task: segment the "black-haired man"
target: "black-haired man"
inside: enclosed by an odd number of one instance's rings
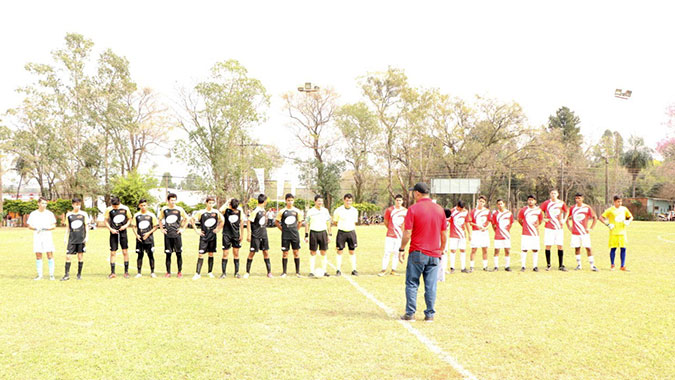
[[[271,273],[271,265],[269,257],[269,242],[266,227],[267,222],[265,208],[268,200],[265,194],[260,194],[257,199],[258,203],[257,207],[250,213],[247,221],[248,231],[248,235],[247,240],[250,244],[250,251],[247,260],[245,278],[250,277],[250,270],[253,258],[256,252],[262,250],[267,273],[267,277],[269,278],[273,277]]]
[[[116,277],[115,270],[115,263],[116,253],[119,247],[121,247],[124,259],[124,278],[129,278],[128,268],[129,268],[128,242],[127,229],[131,223],[132,217],[131,213],[127,206],[121,204],[118,196],[111,196],[110,200],[111,206],[106,209],[104,216],[104,221],[106,226],[110,232],[109,240],[110,248],[110,265],[111,271],[108,277],[110,279]]]
[[[173,193],[169,193],[167,197],[167,205],[160,210],[160,228],[164,235],[164,242],[166,257],[166,278],[171,277],[171,256],[172,252],[176,252],[178,274],[177,272],[177,277],[182,279],[182,234],[185,228],[189,218],[183,208],[176,205],[177,195]]]
[[[278,211],[275,223],[276,227],[280,229],[282,233],[281,241],[282,259],[282,264],[283,272],[281,276],[283,278],[287,276],[288,254],[289,248],[293,251],[296,273],[296,277],[300,277],[300,260],[299,256],[300,244],[300,240],[298,231],[301,227],[304,219],[302,211],[294,207],[294,198],[293,194],[289,193],[285,195],[286,207]]]

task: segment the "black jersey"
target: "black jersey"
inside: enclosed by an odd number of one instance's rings
[[[74,244],[83,244],[86,236],[87,221],[88,217],[82,210],[76,213],[69,212],[67,216],[69,232],[68,243],[69,245]]]
[[[299,240],[298,225],[302,218],[302,212],[294,207],[290,209],[285,208],[280,211],[277,215],[276,220],[280,223],[282,230],[282,240]]]
[[[116,209],[110,206],[106,211],[106,215],[108,219],[109,226],[113,229],[118,230],[128,222],[131,217],[131,214],[129,210],[126,206],[120,205],[120,207]]]
[[[240,234],[241,218],[242,214],[241,209],[234,210],[228,207],[224,212],[223,216],[224,220],[223,235],[225,235],[239,239]]]
[[[215,231],[218,226],[219,222],[222,221],[222,216],[219,211],[215,210],[210,211],[200,210],[194,217],[200,222],[200,226],[201,230],[204,234],[201,239],[209,241],[216,239]]]
[[[139,212],[134,216],[135,220],[136,230],[138,235],[143,243],[148,244],[154,243],[153,235],[152,234],[145,240],[143,240],[143,236],[147,233],[151,231],[158,222],[154,214],[150,212],[144,214]]]
[[[249,218],[251,226],[251,235],[253,238],[264,239],[268,239],[266,228],[267,219],[265,209],[258,207],[250,213]]]
[[[177,206],[174,208],[168,208],[168,206],[164,206],[160,212],[160,216],[163,220],[164,227],[167,231],[166,237],[175,238],[179,236],[178,230],[181,229],[182,221],[188,219],[187,215],[181,207]]]

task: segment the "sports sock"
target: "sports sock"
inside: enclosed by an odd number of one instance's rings
[[[449,256],[449,266],[452,270],[453,269],[455,268],[455,264],[456,254],[455,252],[451,252]]]
[[[213,271],[214,261],[214,257],[210,256],[208,258],[208,273],[212,273]]]
[[[441,257],[442,269],[442,270],[447,271],[448,269],[448,257],[447,253],[443,253]]]
[[[494,267],[499,267],[499,256],[494,256],[493,259],[494,263]]]
[[[382,261],[382,268],[381,270],[383,271],[387,269],[389,262],[389,261],[391,254],[388,250],[385,250]],[[393,265],[393,260],[392,263]]]
[[[576,254],[575,257],[577,264],[578,267],[581,267],[581,254]]]
[[[284,275],[287,271],[288,258],[282,258],[282,273],[284,273]]]
[[[611,265],[614,265],[616,252],[616,248],[611,248],[610,251],[610,257]]]
[[[474,264],[475,264],[474,260],[470,260],[470,268],[474,268]]]
[[[65,276],[68,276],[69,274],[70,269],[71,265],[71,264],[72,263],[67,261],[65,264]]]
[[[328,259],[326,254],[325,256],[321,256],[323,257],[322,264],[322,269],[324,270],[324,274],[325,273],[327,269]]]
[[[137,269],[138,273],[141,273],[143,257],[141,252],[140,254],[139,252],[137,260]]]
[[[350,258],[351,266],[353,271],[357,270],[357,263],[356,254],[352,254],[351,256],[350,254]]]
[[[203,264],[203,258],[198,258],[196,266],[196,273],[199,274],[200,274]]]
[[[595,263],[594,256],[589,256],[588,259],[591,266],[591,267],[595,266],[594,261]]]
[[[316,262],[316,256],[310,255],[309,261],[310,265],[310,273],[314,273],[315,266]]]
[[[153,248],[147,253],[151,270],[151,273],[154,273],[155,264],[154,255],[152,251]]]
[[[546,248],[545,253],[547,265],[548,266],[552,265],[551,264],[551,250]]]
[[[505,259],[505,267],[510,267],[510,256],[506,256]]]
[[[238,258],[236,259],[234,259],[235,271],[235,275],[238,274],[239,270],[239,264],[240,262]]]
[[[340,254],[338,254],[336,258],[336,264],[337,270],[341,270],[342,260],[342,255]]]
[[[38,278],[43,276],[43,260],[41,259],[36,259],[36,266]]]
[[[488,264],[488,260],[487,259],[483,259],[485,260],[482,260],[483,264],[483,268],[487,268]]]
[[[166,271],[167,273],[171,273],[171,255],[172,254],[168,253],[166,255],[165,265],[166,263]]]
[[[124,261],[124,266],[125,274],[127,274],[129,269],[129,261]]]
[[[182,272],[182,266],[183,262],[182,257],[182,252],[176,252],[177,262],[178,271],[179,273]]]
[[[526,267],[527,253],[527,251],[522,251],[521,254],[521,267]]]
[[[116,263],[115,265],[115,263],[111,263],[110,266],[111,274],[115,274]]]
[[[626,249],[627,248],[623,247],[621,248],[620,249],[620,255],[621,263],[621,267],[625,267],[626,257]]]
[[[54,275],[55,267],[55,262],[53,258],[52,259],[48,259],[48,261],[49,275],[52,276]]]
[[[271,271],[271,262],[269,258],[265,259],[264,260],[266,268],[268,275]]]
[[[221,262],[221,269],[223,276],[226,272],[227,264],[228,263],[228,259],[222,259]]]
[[[83,261],[79,261],[78,264],[78,270],[77,275],[80,276],[82,272],[83,265]]]
[[[394,271],[397,269],[399,261],[398,260],[398,253],[394,253],[393,255],[392,253],[392,263],[391,267]]]
[[[462,270],[466,269],[466,252],[464,251],[460,251],[460,262],[461,268]]]
[[[559,267],[562,267],[563,265],[563,259],[564,251],[562,249],[558,249],[558,255]]]
[[[298,274],[300,273],[300,258],[294,258],[294,262],[297,275]]]
[[[250,273],[250,271],[251,265],[253,260],[251,259],[247,259],[246,268],[246,273]]]
[[[537,267],[538,265],[538,250],[537,252],[533,252],[533,267]]]

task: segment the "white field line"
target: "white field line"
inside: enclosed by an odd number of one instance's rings
[[[658,235],[657,238],[658,239],[664,242],[669,243],[674,243],[675,245],[675,241],[663,238],[662,235]],[[671,235],[674,233],[668,233],[670,234],[665,234],[667,235]]]
[[[422,343],[432,352],[436,354],[439,358],[450,365],[466,379],[477,380],[476,376],[467,370],[453,357],[444,351],[429,338],[417,329],[412,326],[410,322],[400,320],[399,317],[394,310],[380,301],[362,287],[348,275],[344,275],[343,278],[345,279],[361,293],[380,308],[390,317],[396,320]],[[328,263],[332,268],[336,269],[335,265]]]

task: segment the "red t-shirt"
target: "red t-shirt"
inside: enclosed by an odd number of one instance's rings
[[[459,211],[456,207],[451,210],[451,216],[448,220],[450,225],[450,238],[464,239],[466,236],[465,229],[465,224],[467,221],[468,215],[468,211],[465,209]]]
[[[542,211],[539,207],[529,208],[528,206],[524,206],[520,211],[517,218],[523,222],[522,230],[522,235],[527,236],[539,236],[538,228],[535,225],[535,221],[541,223],[543,219]]]
[[[442,253],[441,244],[441,231],[445,231],[447,224],[444,209],[440,206],[432,202],[430,198],[423,198],[409,208],[405,220],[405,230],[411,230],[411,236],[409,252],[419,251],[426,255],[433,257],[441,257]]]
[[[514,221],[513,215],[510,211],[506,209],[502,212],[498,210],[494,210],[491,216],[491,222],[495,231],[494,240],[506,240],[510,239],[510,229]]]
[[[387,232],[386,236],[399,239],[402,238],[402,229],[407,210],[406,208],[402,207],[400,209],[396,209],[393,205],[385,211],[384,219],[388,221]]]
[[[567,213],[568,209],[566,205],[563,201],[559,200],[556,202],[554,202],[549,199],[542,203],[540,207],[546,214],[549,220],[546,221],[545,227],[546,229],[559,230],[563,228],[562,222],[563,216]]]
[[[569,214],[569,218],[571,218],[572,224],[572,235],[584,235],[588,234],[588,221],[592,218],[593,214],[591,209],[588,205],[584,204],[580,207],[575,205],[570,209]]]
[[[480,209],[474,208],[470,214],[470,221],[476,225],[472,225],[472,231],[478,231],[482,228],[479,227],[488,227],[490,220],[490,210],[486,208]]]

